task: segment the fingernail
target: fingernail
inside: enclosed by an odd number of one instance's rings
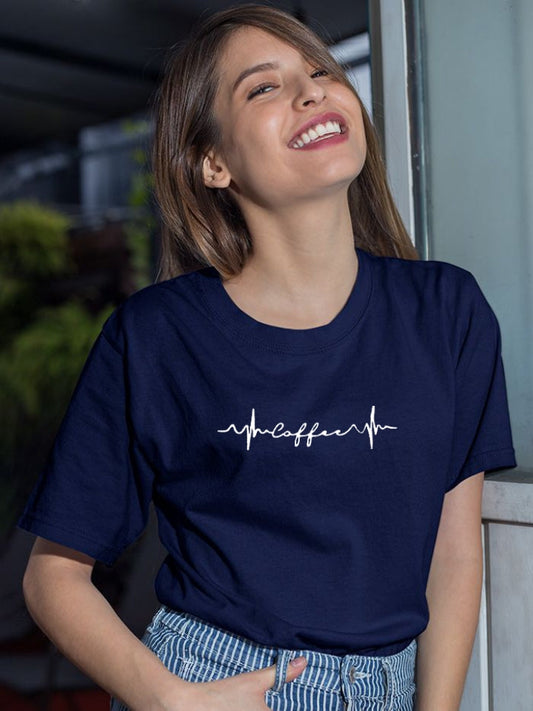
[[[302,656],[295,659],[291,660],[290,664],[295,667],[301,667],[306,661],[305,657]]]

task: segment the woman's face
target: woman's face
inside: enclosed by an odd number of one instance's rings
[[[217,152],[204,162],[204,176],[206,184],[213,187],[229,187],[241,208],[248,202],[270,208],[293,204],[298,200],[305,200],[346,189],[362,169],[366,155],[366,143],[362,115],[358,99],[350,89],[318,66],[312,66],[296,49],[268,33],[252,27],[242,27],[231,36],[219,61],[219,86],[215,101],[214,112],[222,134],[222,143]]]

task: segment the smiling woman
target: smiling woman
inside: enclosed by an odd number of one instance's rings
[[[343,153],[356,167],[345,178],[354,242],[374,254],[417,258],[417,254],[406,232],[389,190],[377,135],[364,107],[340,65],[334,60],[325,44],[301,23],[283,12],[260,6],[242,6],[221,12],[205,21],[191,41],[175,50],[167,61],[166,74],[158,94],[153,159],[157,193],[165,223],[160,264],[160,277],[164,279],[210,263],[226,278],[240,273],[252,251],[251,230],[238,199],[239,185],[230,184],[230,190],[208,190],[201,169],[201,157],[233,140],[228,130],[236,119],[240,122],[233,132],[242,132],[249,121],[257,121],[248,131],[253,141],[262,142],[267,153],[283,138],[287,144],[317,122],[311,116],[331,110],[340,101],[339,108],[348,110],[352,123],[352,136],[346,136],[346,124],[340,111],[341,136],[327,145],[350,140]],[[313,92],[322,92],[322,97],[301,97],[302,107],[294,109],[290,93],[305,91],[314,84]],[[266,135],[273,120],[277,110],[278,132],[274,145]],[[300,138],[304,146],[317,147],[308,134]],[[270,169],[268,161],[256,166],[256,171]],[[324,155],[321,167],[327,166],[329,155]],[[312,166],[301,164],[300,171],[308,171]],[[333,95],[323,99],[325,89]],[[224,187],[216,181],[210,187]],[[349,148],[356,154],[349,158]]]
[[[422,669],[422,711],[457,710],[477,620],[481,574],[480,508],[483,471],[515,464],[508,416],[498,323],[472,274],[446,262],[420,262],[391,199],[375,132],[353,87],[324,44],[305,26],[280,10],[247,4],[210,16],[170,59],[157,101],[154,161],[157,193],[167,230],[162,248],[160,281],[135,293],[111,314],[93,346],[48,463],[19,524],[38,535],[25,578],[25,593],[31,613],[58,647],[114,696],[111,708],[158,711],[413,711],[417,669]],[[158,513],[160,539],[168,554],[155,580],[160,607],[140,643],[124,626],[90,582],[94,559],[111,564],[144,528],[152,500]]]

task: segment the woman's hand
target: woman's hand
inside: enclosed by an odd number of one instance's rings
[[[236,711],[270,711],[265,702],[265,691],[274,686],[276,674],[276,664],[261,669],[242,673],[222,679],[208,682],[181,682],[174,697],[167,698],[163,704],[163,710],[168,711]],[[296,678],[305,669],[306,663],[305,658],[297,658],[303,660],[301,666],[288,665],[285,682],[289,682]]]

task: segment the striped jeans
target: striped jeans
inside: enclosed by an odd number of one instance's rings
[[[191,614],[181,611],[174,611],[163,606],[155,615],[143,638],[143,643],[156,654],[172,673],[189,682],[205,682],[263,668],[276,663],[276,682],[265,693],[265,704],[274,711],[413,711],[415,688],[415,664],[417,645],[416,638],[401,652],[387,656],[365,656],[354,654],[339,656],[312,650],[268,647],[210,624]],[[307,664],[303,672],[291,682],[285,682],[288,661],[300,655],[306,656]],[[111,711],[128,711],[117,699],[111,699]]]

